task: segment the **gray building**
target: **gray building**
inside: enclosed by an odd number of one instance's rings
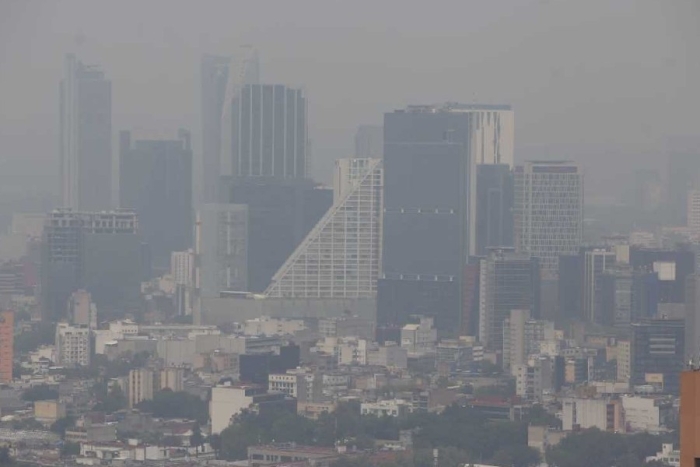
[[[280,85],[245,84],[233,99],[231,107],[231,122],[232,134],[230,151],[227,155],[231,161],[231,175],[238,177],[306,178],[307,174],[307,113],[306,100],[303,90]]]
[[[198,266],[200,270],[200,289],[202,297],[217,297],[224,291],[248,291],[248,205],[228,204],[203,204],[198,214],[199,235],[198,256]]]
[[[193,219],[192,196],[192,154],[189,131],[179,129],[176,140],[156,140],[140,139],[132,141],[130,132],[124,131],[120,133],[120,208],[134,210],[137,214],[143,239],[149,245],[153,265],[162,271],[170,267],[170,256],[173,251],[181,251],[192,247]]]
[[[380,125],[362,125],[358,127],[355,136],[355,152],[354,157],[359,158],[376,158],[381,159],[383,155],[383,127]]]
[[[631,385],[644,385],[650,382],[661,381],[664,392],[678,395],[680,383],[680,374],[684,367],[686,361],[684,339],[684,320],[654,319],[632,324]]]
[[[511,249],[492,249],[487,258],[480,260],[480,275],[479,294],[480,298],[479,315],[479,341],[488,349],[499,350],[503,349],[503,324],[505,319],[510,317],[512,310],[528,310],[533,318],[539,318],[540,298],[540,282],[539,263],[538,259],[527,255],[517,254]]]
[[[515,169],[515,206],[514,221],[516,250],[539,258],[544,276],[548,278],[557,275],[559,256],[577,254],[582,242],[583,228],[583,175],[576,163],[564,161],[531,161]]]
[[[65,74],[60,83],[60,152],[61,202],[63,207],[79,210],[106,210],[112,206],[111,135],[111,82],[105,78],[103,71],[98,66],[82,64],[72,53],[65,56]]]
[[[201,82],[202,149],[200,163],[196,164],[198,175],[196,183],[197,200],[209,203],[216,202],[218,194],[218,179],[222,172],[222,151],[230,158],[231,132],[231,102],[244,84],[257,84],[259,79],[259,67],[257,53],[249,46],[241,48],[236,56],[204,55],[201,60],[200,70]],[[225,142],[226,148],[221,147]],[[230,165],[227,160],[225,165]]]
[[[48,214],[45,223],[42,242],[40,277],[41,286],[42,308],[44,319],[54,321],[64,318],[69,297],[75,290],[82,289],[88,290],[99,309],[106,310],[119,306],[124,306],[138,299],[144,270],[142,245],[138,232],[138,223],[135,213],[126,211],[98,212],[76,212],[68,210],[57,210]]]
[[[478,256],[486,256],[489,247],[513,247],[513,221],[514,187],[513,176],[510,165],[504,164],[483,164],[477,166],[476,187],[476,241],[475,251]]]

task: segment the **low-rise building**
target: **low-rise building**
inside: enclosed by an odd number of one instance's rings
[[[292,335],[297,332],[305,330],[306,326],[303,320],[297,319],[272,318],[267,316],[263,316],[258,318],[247,320],[240,326],[240,330],[247,336],[269,336]]]
[[[435,327],[433,318],[421,317],[419,324],[407,324],[401,330],[401,346],[405,348],[411,356],[417,356],[429,353],[434,353],[437,342],[437,331]]]
[[[270,391],[283,393],[295,398],[301,403],[312,402],[317,402],[321,399],[322,393],[322,380],[320,375],[311,370],[303,368],[296,368],[298,369],[287,370],[287,372],[282,374],[270,374],[268,378],[268,386]]]
[[[597,428],[603,431],[620,432],[625,432],[624,412],[620,400],[585,398],[565,398],[562,403],[562,420],[563,430],[568,431],[579,429]]]
[[[291,443],[287,444],[263,445],[248,447],[248,467],[258,467],[272,465],[295,465],[295,463],[307,463],[302,465],[311,465],[315,467],[328,467],[334,462],[339,459],[340,455],[335,449],[322,447],[301,446]]]
[[[654,461],[660,462],[669,466],[670,467],[680,467],[680,450],[674,449],[673,444],[668,444],[664,443],[666,444],[662,444],[662,450],[654,456],[650,456],[646,458],[646,463]]]
[[[57,364],[68,367],[89,366],[91,353],[90,338],[90,329],[86,326],[73,326],[67,323],[58,323],[56,327],[55,341],[57,357]]]
[[[383,400],[375,402],[365,402],[361,404],[361,415],[370,415],[379,417],[388,416],[397,417],[405,415],[410,411],[412,404],[408,401],[397,399],[391,400]]]
[[[65,404],[56,400],[40,400],[34,402],[34,418],[41,423],[48,424],[55,422],[57,420],[66,416],[66,408]]]
[[[627,395],[621,398],[624,415],[627,431],[641,431],[655,433],[661,432],[672,415],[673,409],[673,402],[669,398],[632,396]]]
[[[230,425],[233,418],[245,409],[250,409],[257,412],[280,409],[296,412],[296,400],[282,393],[274,392],[268,392],[263,386],[255,385],[233,384],[228,382],[213,387],[210,404],[211,430],[212,434],[218,434]]]
[[[386,342],[385,345],[375,347],[368,351],[367,363],[372,366],[380,366],[388,368],[401,369],[406,369],[408,365],[408,353],[406,349],[392,342]]]

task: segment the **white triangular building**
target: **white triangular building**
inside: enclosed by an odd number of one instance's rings
[[[377,280],[381,267],[381,258],[383,169],[381,159],[341,159],[336,162],[334,182],[334,204],[311,231],[277,272],[265,292],[265,296],[281,298],[375,298]]]

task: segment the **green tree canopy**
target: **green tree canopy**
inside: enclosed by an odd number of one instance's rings
[[[59,395],[58,391],[50,386],[45,384],[34,386],[24,391],[22,395],[23,400],[32,402],[42,400],[54,400],[58,399]]]

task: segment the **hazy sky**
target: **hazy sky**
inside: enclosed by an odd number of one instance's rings
[[[586,166],[588,193],[614,192],[613,182],[629,167],[662,167],[670,150],[700,151],[700,59],[700,0],[466,0],[444,1],[407,0],[373,1],[291,0],[282,1],[70,0],[53,1],[1,0],[0,5],[0,183],[7,187],[56,189],[58,182],[58,86],[65,52],[76,52],[84,62],[101,64],[113,84],[113,130],[130,129],[173,133],[179,126],[192,129],[195,148],[199,153],[199,58],[203,52],[231,54],[242,44],[254,44],[260,52],[262,81],[305,86],[308,95],[313,174],[328,182],[333,159],[352,155],[354,131],[359,124],[382,122],[382,113],[408,104],[453,101],[512,104],[516,113],[516,161],[542,157],[574,158]]]

